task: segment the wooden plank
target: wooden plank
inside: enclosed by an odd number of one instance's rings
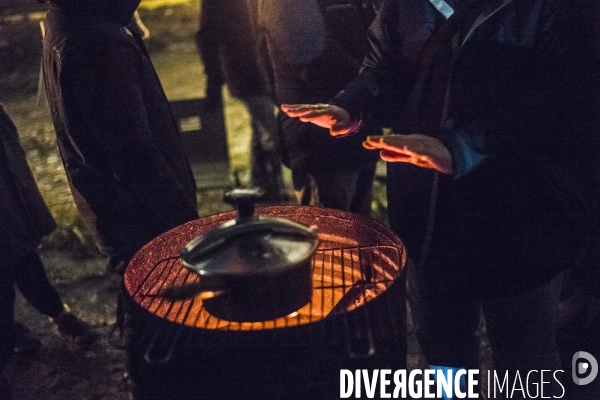
[[[205,99],[201,98],[171,101],[170,105],[181,133],[182,142],[190,163],[199,188],[212,187],[232,187],[229,156],[223,108],[218,106],[213,110],[207,110],[204,106]]]

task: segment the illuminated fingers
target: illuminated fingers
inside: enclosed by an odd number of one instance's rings
[[[451,174],[453,171],[452,164],[452,160],[449,152],[438,139],[433,138],[418,134],[408,135],[401,135],[395,134],[387,136],[373,136],[367,137],[363,143],[363,147],[370,150],[381,150],[380,155],[381,159],[388,162],[403,162],[412,164],[419,167],[435,169],[443,173]]]
[[[406,154],[413,153],[412,151],[408,149],[407,144],[408,141],[403,140],[402,136],[406,135],[392,135],[387,137],[379,136],[368,136],[363,143],[363,147],[372,150],[383,149]]]
[[[306,116],[309,114],[313,116],[319,114],[317,115],[321,115],[328,110],[328,104],[292,104],[294,105],[283,104],[281,106],[281,110],[291,117],[295,117]]]
[[[284,113],[290,117],[298,119],[303,122],[309,122],[324,128],[331,128],[337,121],[330,108],[327,104],[303,104],[287,105],[285,104],[280,107]]]
[[[376,150],[381,148],[379,143],[382,137],[380,136],[368,136],[366,139],[362,144],[365,149],[372,150]]]
[[[335,137],[347,135],[350,132],[352,128],[352,124],[347,121],[336,121],[335,123],[331,125],[330,130],[330,134]]]
[[[330,129],[331,136],[341,136],[347,134],[351,129],[353,125],[353,121],[347,111],[340,107],[333,105],[320,103],[318,104],[297,104],[293,105],[285,104],[281,106],[282,111],[291,118],[297,118],[303,122],[309,122],[323,128]]]
[[[413,159],[411,156],[398,152],[390,150],[382,150],[380,153],[380,158],[385,161],[390,162],[402,162],[413,163]]]
[[[393,162],[404,162],[413,163],[417,162],[418,157],[405,146],[401,147],[387,143],[384,137],[380,136],[369,136],[363,143],[363,147],[370,150],[383,150],[380,152],[380,156],[384,161]]]
[[[307,110],[307,111],[295,113],[300,120],[305,119],[309,120],[315,118],[322,118],[327,117],[331,119],[333,119],[333,117],[329,111],[325,110]],[[287,114],[291,116],[293,115]]]

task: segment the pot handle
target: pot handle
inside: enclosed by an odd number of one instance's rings
[[[362,332],[362,330],[358,330],[354,338],[353,339],[351,331],[355,330],[350,328],[349,318],[348,314],[343,314],[343,319],[345,331],[346,347],[349,356],[353,359],[363,359],[372,357],[376,352],[375,342],[367,313],[365,311],[366,327],[366,332]],[[366,340],[363,338],[363,334],[366,334]]]
[[[177,301],[199,296],[203,300],[210,299],[224,294],[227,290],[216,287],[209,287],[201,282],[195,282],[193,283],[175,286],[161,290],[158,295],[170,301]]]
[[[171,360],[180,337],[184,327],[178,327],[174,335],[169,335],[173,329],[169,327],[165,328],[161,328],[159,327],[154,334],[150,343],[144,354],[144,360],[149,364],[163,364],[168,362]],[[162,342],[163,346],[160,346]],[[166,333],[162,333],[166,331]],[[165,352],[165,348],[167,348]]]

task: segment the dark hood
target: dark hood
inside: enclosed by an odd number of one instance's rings
[[[131,20],[135,11],[142,0],[50,0],[50,3],[60,6],[62,8],[66,8],[78,11],[84,11],[97,10],[105,13],[122,25],[127,25]]]
[[[120,24],[125,25],[129,24],[132,18],[135,11],[140,4],[141,0],[108,0],[111,4],[109,12]]]

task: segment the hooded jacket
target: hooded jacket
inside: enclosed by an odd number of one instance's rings
[[[425,283],[441,294],[487,297],[523,291],[550,279],[560,271],[577,263],[597,228],[600,171],[599,76],[598,3],[590,0],[482,0],[475,18],[445,43],[452,57],[444,59],[440,49],[430,63],[423,64],[424,50],[429,40],[445,21],[444,16],[427,0],[388,0],[370,30],[371,51],[366,58],[359,76],[330,102],[348,110],[357,119],[383,107],[387,109],[388,122],[398,134],[422,133],[440,138],[450,151],[456,173],[452,176],[445,176],[407,164],[388,163],[388,199],[390,224],[406,243],[409,256],[420,263],[429,280]],[[448,1],[456,10],[461,5]],[[429,239],[429,251],[422,250]]]
[[[198,217],[196,209],[195,182],[182,146],[178,130],[169,108],[169,104],[142,41],[126,28],[139,1],[119,1],[104,7],[102,2],[60,1],[52,4],[47,16],[43,52],[43,67],[48,100],[61,155],[73,196],[84,221],[94,237],[101,252],[110,257],[109,262],[114,266],[127,260],[146,243],[163,232]]]

